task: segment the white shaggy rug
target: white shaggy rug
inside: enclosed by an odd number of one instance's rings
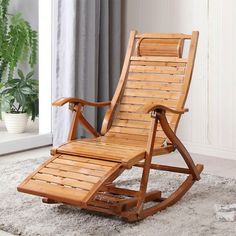
[[[41,202],[40,198],[33,196],[17,192],[16,187],[24,178],[42,162],[46,158],[41,158],[37,160],[20,161],[5,165],[0,165],[0,229],[16,235],[45,236],[54,236],[61,235],[65,236],[92,235],[133,235],[137,236],[141,235],[150,236],[154,235],[163,236],[169,236],[176,235],[180,236],[199,235],[206,236],[210,235],[229,236],[236,236],[236,222],[220,222],[216,219],[214,209],[214,204],[228,204],[236,202],[236,180],[203,174],[201,181],[196,183],[185,196],[184,198],[175,205],[163,211],[140,222],[131,224],[122,221],[115,217],[107,217],[103,215],[96,214],[74,207],[63,205],[48,205]],[[174,189],[179,183],[183,179],[182,175],[156,171],[151,173],[150,184],[149,189],[157,187],[166,194],[168,189]],[[119,179],[119,184],[136,188],[138,185],[138,179],[140,172],[136,167]]]

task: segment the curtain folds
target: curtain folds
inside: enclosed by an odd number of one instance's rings
[[[55,40],[54,64],[55,64],[52,88],[53,88],[53,100],[63,97],[73,96],[92,101],[106,101],[112,98],[120,73],[120,39],[121,31],[120,26],[121,0],[57,0],[56,8],[57,12],[55,19],[57,23]],[[53,108],[53,140],[54,145],[58,145],[66,141],[68,131],[71,119],[71,115],[67,106],[62,108]],[[97,110],[93,108],[86,108],[84,113],[87,119],[99,130],[104,116],[105,110],[101,109]],[[79,136],[86,136],[85,130],[79,128]]]

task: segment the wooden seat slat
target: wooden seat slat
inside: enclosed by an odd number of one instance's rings
[[[119,112],[116,117],[117,118],[121,119],[134,120],[146,121],[150,122],[151,120],[150,114],[133,113],[126,112]],[[167,118],[169,121],[170,123],[172,116],[171,114],[171,116],[167,116]]]
[[[163,75],[151,73],[146,73],[145,75],[142,73],[131,73],[131,71],[128,75],[128,81],[133,81],[131,80],[140,81],[146,81],[155,82],[172,83],[182,83],[184,78],[183,75],[167,75],[163,74]]]
[[[112,139],[112,141],[109,140],[109,138],[102,136],[104,137],[102,137],[95,139],[88,139],[87,141],[85,140],[84,142],[94,143],[98,145],[101,145],[107,147],[114,148],[114,144],[115,145],[121,149],[122,151],[126,151],[128,149],[136,151],[139,150],[143,151],[143,145],[142,148],[134,146],[134,147],[127,145],[126,146],[127,142],[122,144],[118,140],[116,143],[116,139]]]
[[[179,84],[161,83],[156,82],[140,81],[137,82],[133,81],[128,81],[126,87],[128,88],[145,89],[145,90],[148,89],[158,91],[158,90],[169,91],[182,91],[183,84]]]
[[[147,144],[147,141],[146,136],[140,135],[135,135],[136,137],[136,139],[130,139],[130,136],[134,136],[133,134],[121,133],[117,133],[109,132],[106,137],[109,138],[110,141],[112,137],[113,138],[114,138],[113,142],[121,143],[125,143],[125,142],[131,146],[143,147],[145,146],[146,148]],[[154,149],[158,149],[163,146],[164,142],[166,141],[166,137],[162,138],[164,137],[157,136],[155,140]]]
[[[123,127],[116,126],[112,126],[112,127],[109,132],[118,133],[123,133],[127,134],[140,135],[147,136],[149,134],[149,130],[148,129],[144,129],[138,128],[140,129],[135,128]],[[165,138],[166,136],[162,130],[157,130],[156,135],[157,137],[161,137]]]
[[[185,58],[175,57],[153,56],[131,56],[130,60],[133,61],[146,61],[163,62],[168,62],[183,63],[187,64],[188,60]]]
[[[59,157],[59,158],[56,159],[52,162],[55,163],[63,164],[71,166],[76,166],[82,168],[84,168],[92,170],[109,170],[110,168],[108,167],[100,166],[92,164],[85,163],[76,161],[68,160],[64,159]]]
[[[92,141],[90,142],[100,142],[107,145],[119,144],[120,145],[127,149],[133,149],[137,150],[137,148],[139,148],[143,149],[147,144],[147,138],[142,136],[139,136],[143,138],[141,139],[138,138],[140,137],[136,135],[136,136],[124,134],[119,134],[110,132],[109,134],[108,132],[108,136],[102,136],[98,138],[90,140]],[[155,142],[156,147],[160,147],[163,143],[165,140],[165,138],[158,137]]]
[[[176,100],[180,98],[181,94],[180,92],[175,92],[159,91],[147,90],[141,89],[143,90],[137,89],[130,89],[126,88],[124,92],[124,95],[128,96],[145,97],[162,98],[171,99]]]
[[[64,154],[79,155],[101,160],[110,160],[110,161],[122,163],[129,166],[134,162],[143,158],[145,154],[145,150],[141,151],[142,150],[138,150],[136,151],[132,150],[124,152],[124,150],[120,150],[120,152],[114,152],[108,151],[106,150],[110,148],[104,149],[106,148],[99,148],[89,149],[85,146],[79,145],[71,146],[73,145],[67,145],[62,148],[58,149],[58,152]],[[64,163],[70,165],[77,165],[78,162],[69,160],[59,159],[58,160],[54,160],[58,163]],[[98,166],[92,166],[94,169],[98,169]],[[105,168],[105,166],[99,166],[101,168]],[[84,163],[79,163],[81,165]],[[92,165],[94,164],[89,164]]]
[[[129,112],[142,114],[141,111],[143,107],[143,105],[141,104],[124,104],[122,103],[119,107],[119,111],[122,112]],[[158,103],[158,106],[159,105],[163,105],[167,106],[166,105],[163,101],[162,103]],[[174,106],[170,106],[170,105],[167,107],[172,108],[174,109]],[[169,116],[170,116],[174,115],[169,113],[168,112]],[[156,106],[157,104],[157,103],[155,104]],[[150,114],[149,115],[150,117]],[[150,124],[149,125],[150,127]]]
[[[101,178],[97,177],[91,176],[90,175],[80,174],[73,172],[66,171],[50,168],[47,165],[47,168],[45,168],[41,169],[39,173],[46,174],[51,174],[51,175],[63,177],[68,178],[75,179],[81,181],[89,182],[91,183],[95,183]]]
[[[150,128],[150,122],[145,121],[141,121],[127,120],[115,119],[113,125],[113,126],[118,127],[116,126],[134,128],[145,129],[149,130]],[[159,124],[157,130],[162,130],[161,126]],[[174,128],[175,124],[170,124],[171,127]]]
[[[36,195],[43,196],[41,197],[47,196],[56,200],[60,202],[60,201],[65,202],[67,201],[76,205],[78,205],[83,202],[83,201],[85,197],[88,193],[89,192],[81,189],[79,189],[66,187],[64,186],[51,184],[44,181],[40,181],[34,180],[30,179],[25,186],[19,187],[20,191],[23,192],[30,193]]]
[[[73,160],[75,161],[87,163],[101,166],[110,167],[110,168],[116,165],[115,164],[115,163],[110,162],[102,160],[98,160],[90,159],[83,157],[81,157],[77,155],[78,156],[65,155],[61,155],[60,158],[61,158],[69,160]]]
[[[100,154],[109,156],[113,156],[115,155],[119,157],[124,155],[123,151],[124,151],[122,146],[114,144],[112,147],[108,147],[102,143],[98,143],[88,142],[80,141],[82,142],[72,142],[66,145],[64,145],[58,149],[59,151],[64,150],[68,148],[68,146],[71,148],[78,149],[78,155],[81,151],[82,154],[85,151],[89,153],[94,151],[94,153],[98,155]],[[141,150],[127,150],[126,154],[127,156],[131,156],[136,155],[137,152]]]
[[[156,61],[152,60],[148,61],[142,60],[131,60],[130,64],[133,65],[151,66],[160,66],[177,67],[185,67],[186,65],[186,63],[184,62],[169,62],[165,60],[166,61]]]
[[[97,170],[85,168],[83,167],[79,168],[74,166],[61,164],[55,163],[50,163],[46,166],[51,169],[62,170],[73,173],[83,174],[96,177],[100,177],[104,175],[104,170]]]
[[[145,73],[143,72],[149,73],[166,74],[178,74],[183,75],[185,72],[185,68],[183,67],[177,67],[179,68],[173,67],[169,67],[161,66],[163,67],[157,66],[138,66],[130,65],[130,67],[129,72],[133,72],[135,73],[139,72]]]
[[[151,104],[155,104],[164,105],[170,107],[176,107],[178,103],[178,100],[167,100],[160,98],[156,98],[138,97],[128,96],[124,96],[121,102],[121,104],[139,104],[143,105],[147,103]]]
[[[89,190],[95,185],[88,182],[80,181],[72,179],[65,178],[60,176],[56,176],[48,174],[44,174],[38,173],[34,176],[33,175],[33,179],[37,180],[41,180],[46,182],[55,183],[64,186],[68,186],[81,189],[84,190]]]

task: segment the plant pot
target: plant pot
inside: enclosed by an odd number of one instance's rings
[[[3,111],[1,111],[1,120],[4,121],[5,116],[5,112]]]
[[[4,112],[1,101],[0,103],[0,120],[4,121]]]
[[[8,132],[11,133],[16,134],[23,133],[27,124],[28,120],[28,114],[26,113],[12,114],[14,113],[5,113],[4,117],[4,121]]]

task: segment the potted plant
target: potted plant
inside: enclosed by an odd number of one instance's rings
[[[0,99],[5,110],[4,121],[7,129],[9,133],[20,133],[24,132],[29,117],[30,115],[33,122],[38,114],[38,80],[32,79],[34,72],[32,71],[26,75],[20,70],[18,70],[18,77],[5,80],[5,81],[0,82]]]
[[[15,74],[16,69],[23,65],[29,69],[28,67],[32,68],[36,65],[37,61],[37,51],[38,45],[37,32],[31,28],[30,24],[24,19],[20,13],[13,15],[8,15],[7,11],[10,1],[11,0],[0,0],[0,82],[4,80],[12,80]],[[1,117],[1,104],[0,102],[0,119]]]

